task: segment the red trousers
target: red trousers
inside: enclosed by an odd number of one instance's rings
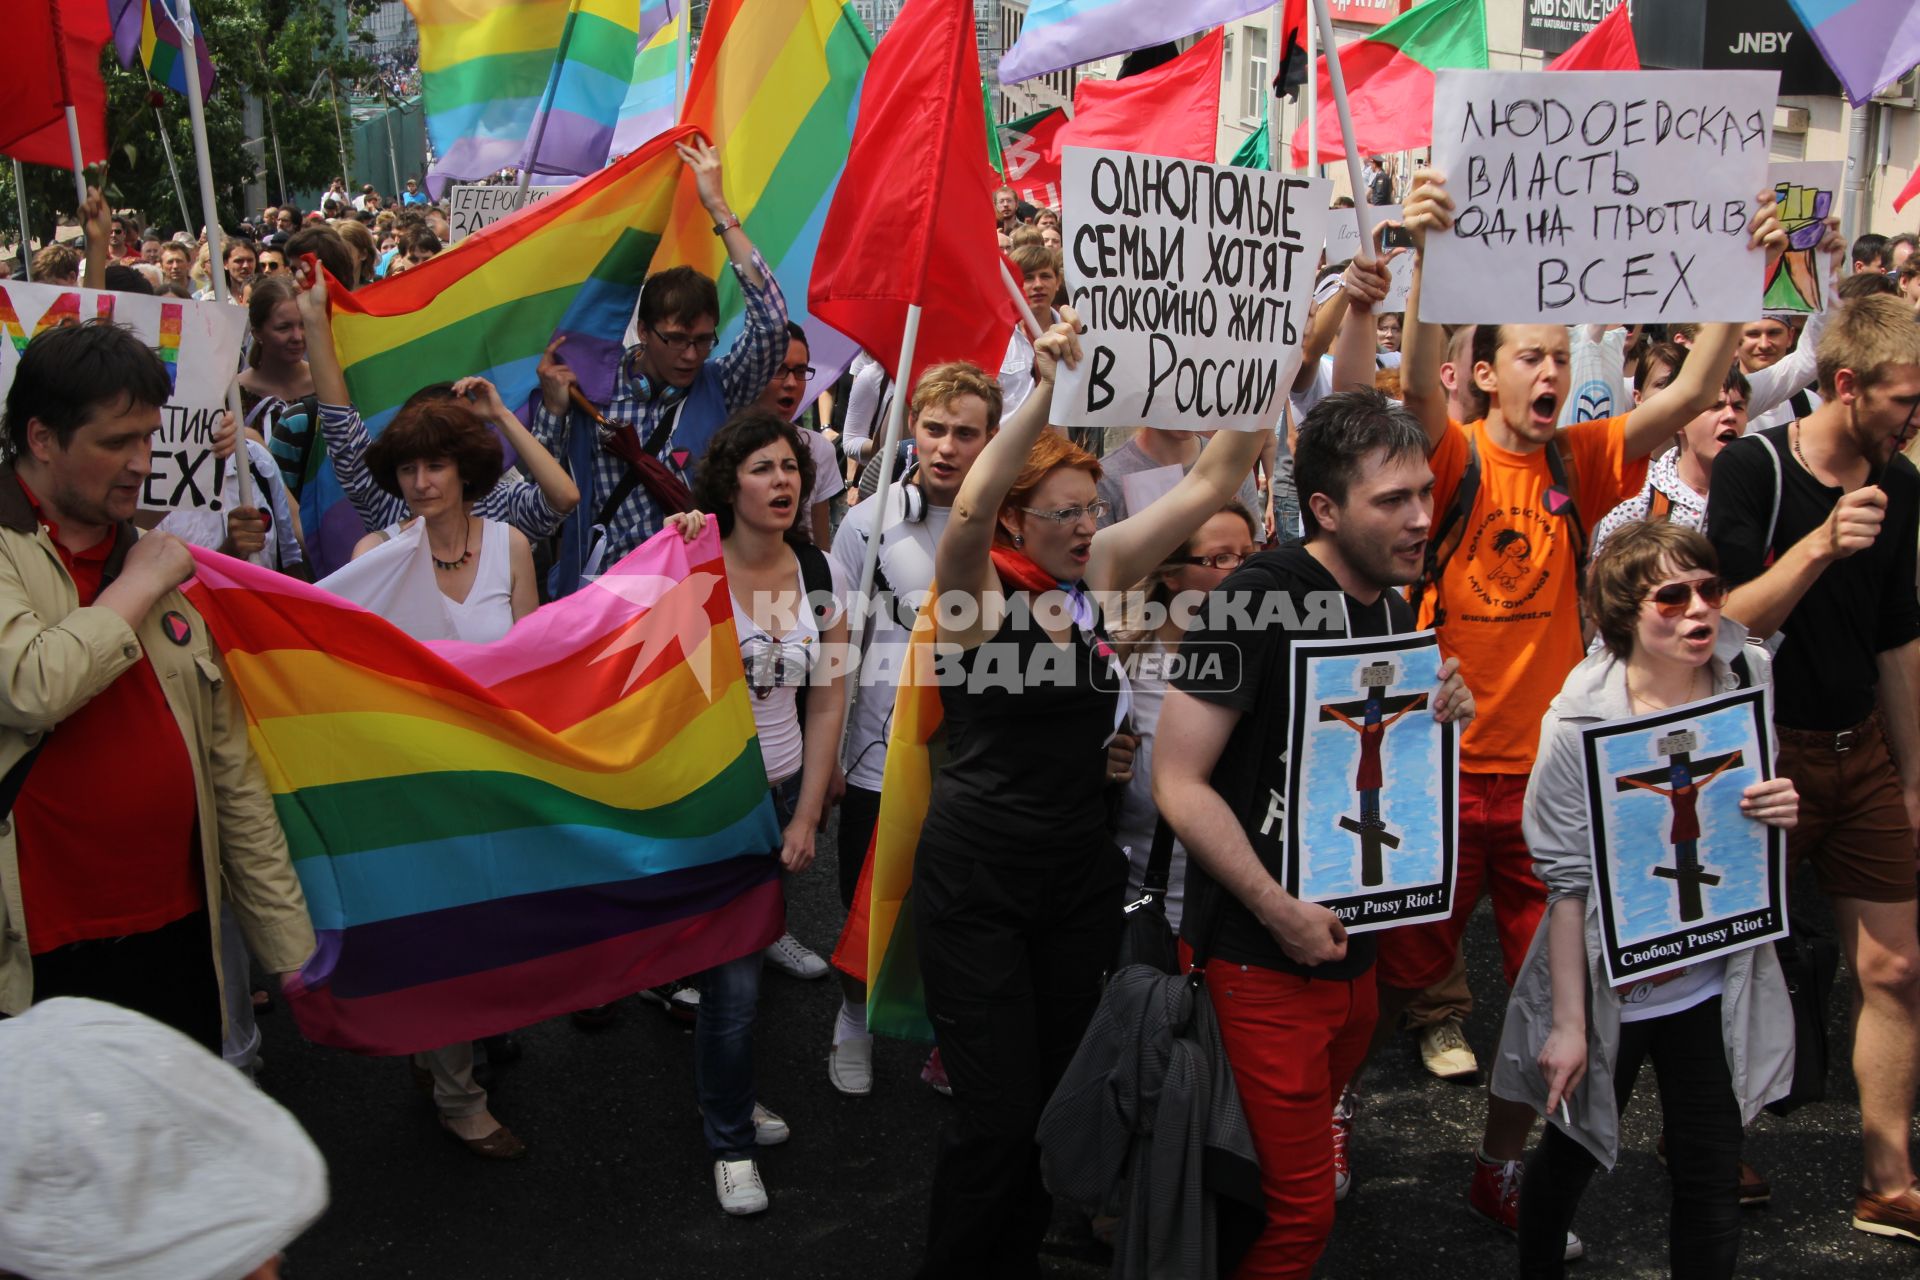
[[[1378,1010],[1373,972],[1350,981],[1316,980],[1215,959],[1205,966],[1206,983],[1258,1156],[1267,1214],[1264,1230],[1235,1273],[1237,1280],[1309,1276],[1325,1247],[1334,1219],[1332,1112],[1341,1093],[1367,1053]],[[1190,963],[1191,954],[1182,943],[1182,963]]]
[[[1453,911],[1447,920],[1400,927],[1379,932],[1377,975],[1379,984],[1402,990],[1422,990],[1443,981],[1451,971],[1469,919],[1483,893],[1491,893],[1506,982],[1511,989],[1544,915],[1547,891],[1532,873],[1532,856],[1522,832],[1523,801],[1528,779],[1526,775],[1461,773],[1458,830],[1459,860]]]

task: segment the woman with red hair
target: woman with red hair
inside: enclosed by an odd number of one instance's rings
[[[979,455],[958,494],[936,556],[938,648],[947,760],[936,775],[913,874],[912,903],[927,1005],[960,1113],[937,1158],[924,1276],[1032,1275],[1050,1211],[1034,1140],[1038,1118],[1093,1015],[1102,974],[1118,950],[1127,864],[1110,835],[1110,791],[1129,777],[1131,753],[1108,749],[1127,716],[1130,697],[1094,598],[1138,584],[1232,498],[1257,459],[1265,432],[1220,432],[1171,492],[1130,518],[1100,530],[1099,461],[1047,426],[1056,366],[1080,360],[1077,317],[1063,309],[1063,319],[1034,345],[1034,391]]]

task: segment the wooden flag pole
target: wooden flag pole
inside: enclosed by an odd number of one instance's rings
[[[22,164],[18,159],[11,161],[21,233],[19,257],[24,275],[28,282],[32,281],[32,253],[28,206],[24,186],[24,173]]]
[[[191,0],[176,0],[176,19],[187,64],[185,77],[204,221],[210,257],[210,271],[216,302],[225,305],[229,300],[223,254],[223,234],[219,220],[205,124],[204,105],[197,53],[196,30]],[[243,508],[256,506],[247,450],[240,390],[236,377],[228,382],[227,401],[237,433],[234,461],[239,503]]]
[[[1374,259],[1372,219],[1355,139],[1342,67],[1326,0],[1309,0],[1315,20],[1328,51],[1329,77],[1342,136],[1349,179],[1354,195],[1354,209],[1361,242],[1354,256],[1363,264],[1371,264]]]
[[[850,634],[858,634],[873,606],[872,593],[882,535],[887,526],[893,460],[902,437],[907,403],[911,398],[911,374],[922,310],[918,303],[908,306],[891,403],[879,457],[882,462],[873,502],[878,504],[865,551],[853,611],[849,618]],[[836,741],[844,740],[859,682],[856,672],[850,672],[849,695],[843,702],[842,724]]]

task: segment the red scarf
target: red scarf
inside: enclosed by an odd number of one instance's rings
[[[1045,571],[1024,552],[996,544],[991,547],[992,563],[1005,582],[1019,589],[1037,593],[1053,590],[1072,590],[1069,586]]]

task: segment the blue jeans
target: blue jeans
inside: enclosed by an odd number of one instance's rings
[[[757,1097],[753,1079],[752,1040],[763,955],[759,950],[696,975],[693,980],[701,996],[695,1031],[694,1055],[695,1085],[707,1144],[717,1160],[751,1159],[757,1149],[752,1114]],[[800,779],[797,774],[772,788],[777,821],[783,830],[797,803]]]

